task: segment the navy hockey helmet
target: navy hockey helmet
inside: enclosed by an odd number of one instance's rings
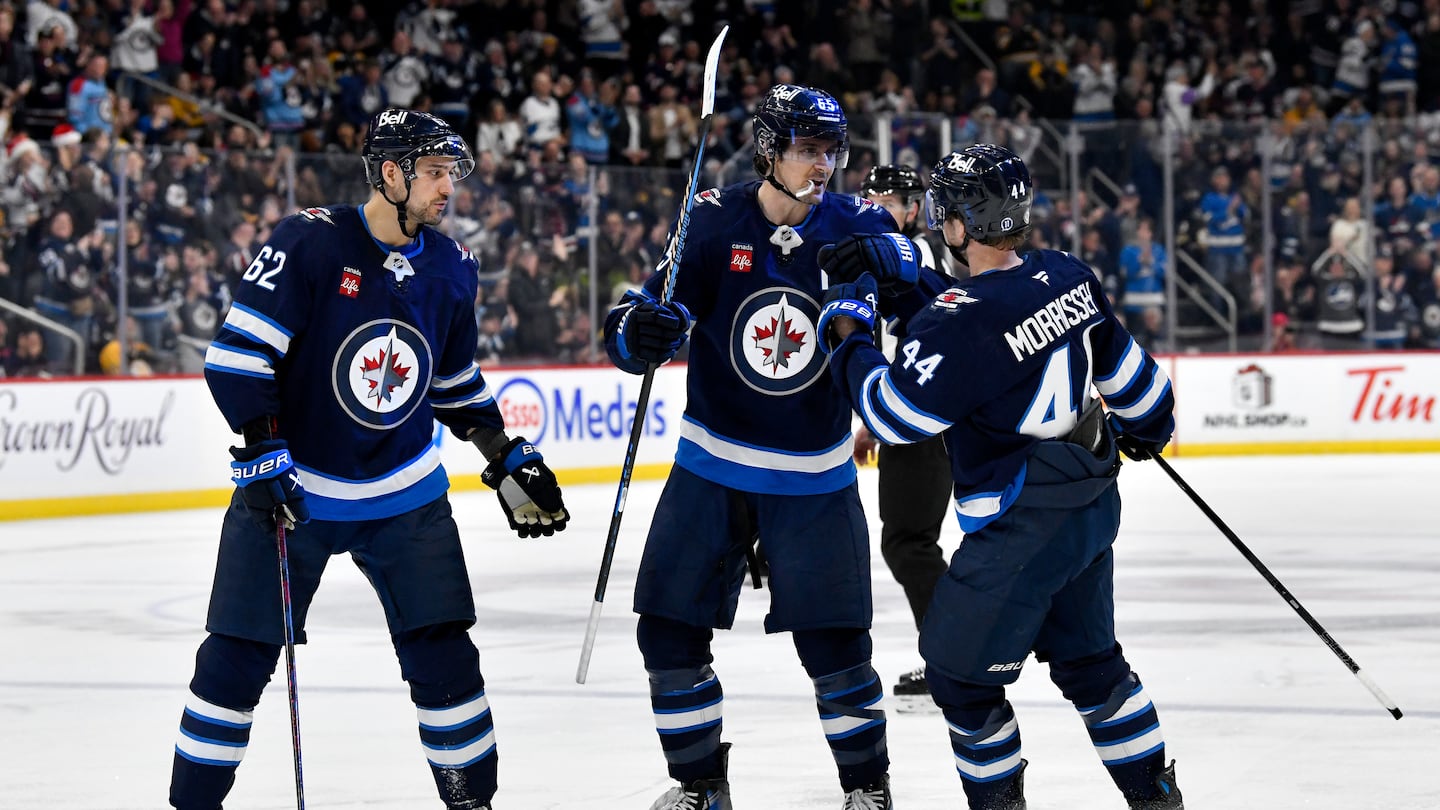
[[[847,119],[839,103],[833,96],[819,89],[795,85],[781,84],[773,87],[757,108],[753,120],[756,171],[763,177],[771,176],[774,160],[796,140],[803,138],[826,138],[836,141],[836,168],[843,168],[846,164],[849,150]]]
[[[362,149],[367,181],[371,186],[384,190],[382,167],[386,161],[396,162],[404,176],[407,188],[416,175],[415,163],[421,158],[431,156],[453,158],[455,163],[450,172],[452,180],[457,182],[467,176],[475,166],[473,154],[463,138],[445,121],[429,113],[400,109],[387,109],[377,114],[372,120]]]
[[[959,217],[966,228],[966,237],[989,245],[1005,237],[1022,236],[1030,229],[1030,215],[1034,192],[1028,169],[1018,155],[1004,147],[991,144],[976,144],[951,153],[932,169],[930,187],[925,196],[926,219],[929,229],[940,230],[948,217]]]
[[[901,198],[907,206],[921,198],[924,194],[923,182],[918,172],[908,165],[891,164],[873,166],[861,186],[862,195],[868,197],[876,195],[893,194]]]

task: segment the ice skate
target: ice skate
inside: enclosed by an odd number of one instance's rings
[[[1157,775],[1155,783],[1162,795],[1157,798],[1131,801],[1129,805],[1132,810],[1183,810],[1183,799],[1175,779],[1175,762],[1173,761]]]
[[[902,674],[893,688],[895,711],[900,714],[927,713],[938,712],[938,708],[932,700],[925,674],[925,669],[923,665],[915,670]]]
[[[885,776],[879,783],[848,792],[841,810],[893,810],[894,806],[892,802],[888,776]]]
[[[729,743],[722,743],[721,748],[721,776],[684,783],[670,789],[651,805],[650,810],[732,810],[729,785],[727,776]]]

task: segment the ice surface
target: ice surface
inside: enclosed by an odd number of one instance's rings
[[[1156,466],[1128,464],[1122,476],[1125,519],[1116,553],[1119,638],[1156,703],[1190,808],[1440,808],[1440,536],[1435,515],[1440,456],[1394,456],[1180,459],[1173,464],[1408,715],[1397,723]],[[176,726],[202,627],[221,512],[214,510],[0,524],[0,810],[164,807]],[[577,519],[563,536],[537,542],[513,539],[488,491],[454,496],[481,615],[473,634],[481,652],[502,755],[498,810],[645,808],[668,784],[651,720],[629,603],[633,576],[659,483],[643,482],[632,489],[588,685],[573,680],[614,494],[612,486],[571,487],[565,495]],[[297,651],[307,804],[311,808],[411,808],[439,806],[416,739],[415,717],[370,588],[353,566],[335,559],[309,616],[310,642]],[[767,595],[746,589],[736,630],[718,635],[716,669],[724,682],[734,801],[741,809],[839,808],[840,794],[815,713],[811,688],[787,637],[762,634]],[[1122,809],[1073,710],[1032,661],[1011,693],[1021,722],[1031,810]],[[899,808],[954,808],[964,806],[939,714],[891,714],[889,729],[894,793]],[[228,809],[295,807],[283,666],[258,709],[251,744]],[[919,663],[909,611],[875,553],[875,665],[887,684]],[[874,516],[875,473],[867,469],[860,481],[868,512]]]

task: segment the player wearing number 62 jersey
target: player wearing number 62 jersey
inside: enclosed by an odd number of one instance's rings
[[[1015,714],[1003,687],[1015,681],[1030,653],[1049,665],[1051,678],[1080,712],[1098,755],[1132,809],[1181,808],[1181,800],[1154,707],[1114,638],[1112,545],[1118,530],[1117,447],[1136,460],[1157,454],[1173,432],[1173,396],[1167,375],[1115,318],[1092,269],[1068,254],[1044,249],[1018,255],[1027,232],[1033,190],[1024,162],[1005,148],[981,144],[953,153],[934,168],[926,198],[927,222],[965,255],[972,273],[908,317],[896,358],[887,362],[860,321],[845,316],[831,320],[832,370],[841,389],[879,440],[900,445],[943,434],[954,478],[955,510],[965,537],[938,585],[921,630],[921,649],[933,698],[946,716],[954,758],[970,808],[981,810],[1023,809],[1021,741]],[[862,298],[868,275],[844,293]],[[1112,427],[1091,392],[1093,386],[1111,413]],[[841,244],[834,256],[854,255]]]
[[[487,810],[497,787],[497,748],[478,654],[466,631],[476,621],[474,600],[433,432],[436,421],[478,446],[490,462],[481,478],[496,489],[509,523],[522,537],[555,533],[568,519],[555,478],[531,442],[506,436],[501,413],[474,359],[478,330],[474,312],[478,266],[467,250],[436,230],[452,191],[474,166],[469,147],[444,121],[422,112],[388,109],[373,117],[364,148],[366,178],[373,191],[365,205],[309,209],[280,222],[241,279],[234,304],[206,356],[205,374],[215,402],[242,443],[231,449],[236,490],[224,520],[207,621],[174,751],[170,803],[181,810],[219,810],[247,748],[253,713],[291,627],[301,644],[308,608],[330,557],[346,552],[366,575],[381,603],[400,670],[417,710],[420,741],[442,799],[449,810]],[[284,521],[290,591],[282,602],[276,521]],[[282,607],[293,608],[293,625],[287,625]]]

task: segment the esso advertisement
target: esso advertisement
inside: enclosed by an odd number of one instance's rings
[[[543,369],[510,371],[498,368],[484,373],[501,412],[509,435],[526,437],[540,449],[555,470],[621,466],[637,412],[642,377],[605,369]],[[649,398],[641,441],[636,460],[638,464],[667,462],[673,457],[678,440],[679,424],[685,401],[685,371],[683,366],[657,368]],[[485,466],[471,446],[442,440],[444,466],[455,472],[474,472]]]

